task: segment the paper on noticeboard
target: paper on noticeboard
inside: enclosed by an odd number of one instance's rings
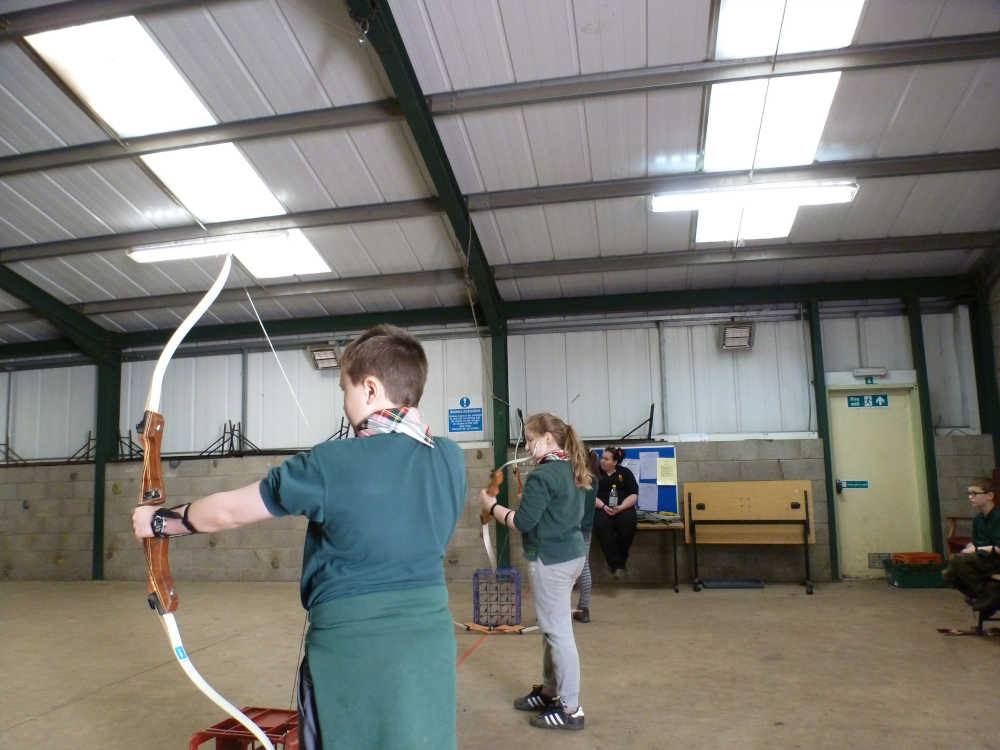
[[[636,459],[628,458],[622,460],[620,465],[628,468],[637,479],[637,482],[640,472],[640,461]]]
[[[657,477],[657,461],[659,454],[654,451],[639,451],[640,474],[636,476],[640,481],[647,480],[655,480]]]
[[[677,467],[675,458],[658,458],[657,465],[657,485],[677,485]]]
[[[638,505],[639,509],[655,512],[658,511],[658,485],[648,482],[639,482]]]

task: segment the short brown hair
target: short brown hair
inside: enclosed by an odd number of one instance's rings
[[[970,487],[980,487],[984,495],[995,491],[995,487],[994,482],[991,478],[981,477],[970,482],[967,486]]]
[[[369,375],[379,379],[385,387],[388,399],[400,406],[418,406],[426,381],[428,367],[426,355],[418,339],[403,329],[387,324],[383,324],[368,329],[346,347],[341,357],[341,370],[355,385]]]

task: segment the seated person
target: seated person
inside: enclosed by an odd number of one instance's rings
[[[943,573],[944,579],[964,594],[976,611],[993,612],[1000,608],[1000,581],[992,580],[991,575],[1000,572],[1000,511],[996,504],[994,483],[991,479],[983,478],[972,482],[968,488],[968,497],[971,505],[977,512],[973,520],[972,541],[959,553],[951,556],[947,568]]]

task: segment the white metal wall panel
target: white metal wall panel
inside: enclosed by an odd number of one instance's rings
[[[249,354],[247,364],[247,435],[254,444],[263,449],[308,448],[328,438],[339,429],[342,415],[342,395],[339,386],[339,370],[316,370],[304,348],[277,352],[278,356],[299,402],[304,410],[308,424],[303,418],[273,355],[269,352]]]
[[[695,390],[696,372],[690,327],[678,326],[665,326],[660,329],[661,342],[660,344],[663,379],[663,388],[665,432],[669,434],[689,434],[699,432],[698,405]]]
[[[470,408],[477,408],[477,404],[483,408],[483,431],[442,431],[446,436],[458,441],[473,441],[487,439],[492,439],[492,403],[488,396],[491,391],[489,384],[490,376],[489,370],[484,361],[484,341],[477,338],[470,339],[447,339],[443,341],[444,359],[443,385],[444,409],[438,415],[449,429],[448,410],[462,407],[462,398],[469,398]]]
[[[175,358],[168,365],[164,379],[160,409],[166,420],[162,449],[163,453],[197,453],[207,448],[222,435],[224,425],[231,421],[235,423],[242,420],[242,389],[241,358],[239,354],[202,357]],[[123,363],[119,430],[123,435],[131,431],[135,440],[135,427],[142,417],[155,360]]]
[[[867,44],[886,41],[990,32],[1000,28],[1000,6],[993,0],[870,0],[865,6],[855,38],[855,44]]]
[[[623,435],[648,417],[650,403],[656,403],[653,429],[654,435],[662,430],[660,395],[660,368],[658,338],[655,328],[585,332],[551,333],[510,336],[508,340],[508,381],[511,403],[511,438],[516,438],[515,409],[520,407],[526,416],[543,411],[552,412],[573,424],[582,438],[605,438]]]
[[[645,176],[647,159],[646,132],[646,94],[634,94],[587,98],[584,102],[592,173],[592,179],[601,181]],[[563,133],[557,131],[548,133],[547,142],[561,138]]]
[[[648,418],[650,403],[655,404],[652,432],[657,433],[662,430],[662,418],[659,414],[661,407],[661,381],[658,334],[654,328],[612,330],[607,333],[608,344],[609,392],[611,408],[610,435],[623,435]],[[648,428],[644,428],[635,434],[640,436]],[[575,363],[568,362],[566,367],[573,368]]]
[[[526,385],[524,413],[526,417],[537,412],[549,412],[562,416],[568,413],[568,397],[566,385],[566,371],[567,367],[565,334],[551,333],[525,336],[524,353],[525,381]]]
[[[534,0],[498,0],[504,28],[504,34],[516,80],[524,81],[577,75],[580,71],[578,63],[576,30],[573,22],[584,23],[579,18],[575,18],[568,2],[538,2]]]
[[[754,347],[748,352],[724,352],[718,346],[718,325],[665,326],[661,329],[664,391],[667,404],[665,432],[669,434],[747,433],[804,431],[812,428],[812,400],[808,372],[808,359],[804,342],[804,324],[797,320],[775,323],[754,323]]]
[[[607,334],[601,331],[566,333],[566,356],[567,360],[566,377],[568,404],[566,420],[572,424],[579,435],[596,435],[609,434],[608,426],[612,423],[612,399],[608,397],[618,386],[616,381],[621,369],[609,361]]]
[[[96,391],[97,367],[89,365],[71,367],[20,371],[14,373],[11,385],[10,444],[12,449],[24,459],[66,459],[85,445],[89,433],[96,434]]]
[[[589,100],[546,103],[523,107],[523,114],[539,184],[548,185],[589,181],[593,179],[591,165],[591,152],[588,141]]]
[[[879,144],[876,155],[880,157],[886,157],[934,152],[965,92],[973,82],[978,64],[974,62],[957,62],[940,65],[918,66],[912,69],[910,81]]]
[[[776,352],[778,383],[780,397],[781,431],[816,431],[817,423],[812,375],[811,348],[808,340],[809,334],[808,323],[801,321],[783,321],[774,324],[777,347]]]
[[[691,328],[693,360],[695,367],[695,396],[699,418],[700,432],[713,433],[739,433],[738,414],[735,406],[737,397],[733,353],[720,350],[718,343],[718,330],[716,326],[698,326]]]
[[[646,7],[647,39],[647,66],[656,66],[704,60],[708,55],[709,19],[712,0],[647,0]]]
[[[968,310],[965,306],[960,306],[951,313],[922,315],[933,424],[935,428],[963,428],[978,432],[980,428],[977,393],[975,384]]]

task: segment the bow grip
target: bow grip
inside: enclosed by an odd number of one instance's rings
[[[486,489],[486,493],[492,497],[498,496],[500,486],[503,481],[504,469],[499,469],[493,473],[490,482]],[[480,510],[480,520],[483,525],[488,524],[492,518],[486,510]]]

